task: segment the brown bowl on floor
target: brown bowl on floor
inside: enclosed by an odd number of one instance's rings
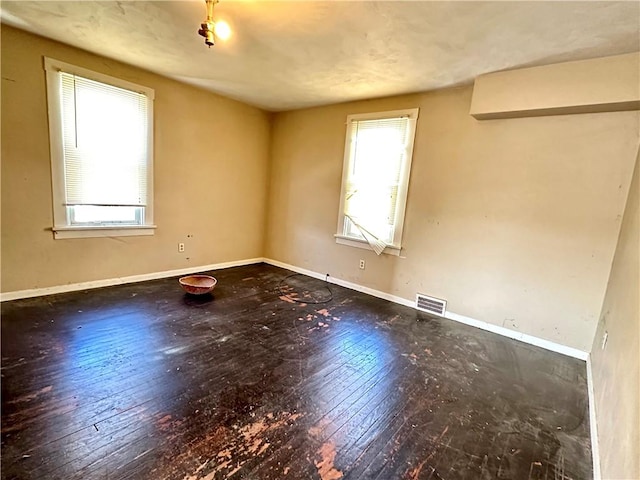
[[[179,279],[179,283],[186,292],[193,295],[201,295],[209,293],[213,290],[217,283],[217,280],[211,276],[199,274],[195,275],[190,275]]]

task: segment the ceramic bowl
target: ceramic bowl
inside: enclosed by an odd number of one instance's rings
[[[217,281],[214,277],[200,274],[196,274],[183,277],[179,279],[179,283],[186,292],[193,295],[201,295],[209,293],[213,290],[217,283]]]

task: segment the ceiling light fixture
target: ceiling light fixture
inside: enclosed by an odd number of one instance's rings
[[[215,45],[216,36],[221,39],[224,40],[228,39],[231,34],[231,30],[228,24],[223,21],[214,22],[213,17],[213,13],[214,5],[220,1],[218,0],[205,0],[207,13],[207,17],[204,23],[202,23],[198,33],[205,38],[205,44],[210,47]]]

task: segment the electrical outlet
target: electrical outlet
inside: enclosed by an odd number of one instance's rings
[[[181,242],[178,245],[178,251],[180,252],[184,252],[185,250],[185,244]]]
[[[608,333],[606,330],[603,335],[601,348],[604,349],[605,349],[606,344],[608,339]]]
[[[363,259],[362,258],[359,262],[359,268],[363,270],[365,269],[365,260]]]

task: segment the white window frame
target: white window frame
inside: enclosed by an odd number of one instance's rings
[[[54,224],[52,228],[55,239],[127,236],[153,235],[156,227],[154,223],[153,207],[153,102],[155,94],[153,89],[44,56],[44,66],[46,73],[52,184],[53,214]],[[63,145],[60,72],[74,74],[95,81],[144,94],[148,99],[148,119],[147,150],[148,154],[147,173],[147,198],[143,225],[91,225],[87,226],[71,225],[65,199],[64,150]]]
[[[362,120],[375,120],[401,117],[405,116],[409,118],[409,134],[406,157],[401,170],[396,207],[396,220],[392,243],[386,246],[382,253],[399,256],[401,251],[401,245],[412,160],[417,120],[419,113],[419,108],[350,115],[347,117],[342,180],[341,187],[337,232],[334,236],[337,244],[345,245],[370,250],[374,250],[365,239],[345,235],[345,204],[346,190],[351,161],[351,149],[352,135],[351,122]]]

